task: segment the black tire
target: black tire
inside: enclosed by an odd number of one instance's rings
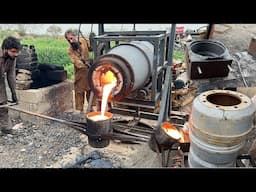
[[[64,67],[62,66],[55,65],[55,70],[64,70]]]
[[[25,69],[30,71],[34,70],[38,68],[37,62],[31,62],[29,63],[17,63],[16,66],[17,69]]]
[[[62,70],[64,70],[64,68],[65,67],[56,65],[45,63],[41,63],[40,65],[39,63],[38,69],[45,71]]]
[[[46,71],[51,71],[55,70],[55,66],[50,64],[44,63],[40,63],[38,67],[39,70]]]
[[[22,55],[18,55],[17,60],[16,58],[16,63],[17,65],[21,63],[24,63],[24,58],[26,58]]]
[[[36,69],[32,71],[31,78],[33,81],[36,81],[40,79],[40,70]]]
[[[35,61],[37,62],[39,60],[37,58],[31,57],[25,57],[23,60],[24,63],[36,62]]]
[[[46,77],[48,80],[55,81],[63,81],[67,79],[67,71],[65,70],[55,70],[53,71],[46,71]]]
[[[17,64],[22,63],[26,63],[35,62],[36,61],[37,63],[38,59],[36,56],[30,57],[32,56],[29,56],[19,55],[17,58],[16,62]]]
[[[30,56],[28,57],[37,58],[37,54],[36,53],[32,53],[28,55]]]

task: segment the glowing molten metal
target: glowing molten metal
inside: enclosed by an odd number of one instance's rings
[[[163,124],[162,122],[162,128],[165,132],[167,134],[171,137],[177,140],[181,138],[181,135],[177,128],[175,126],[168,122],[164,122]]]

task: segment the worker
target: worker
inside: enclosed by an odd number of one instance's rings
[[[90,94],[90,88],[88,80],[88,74],[89,68],[92,63],[92,61],[89,57],[89,43],[86,39],[82,38],[78,38],[78,31],[70,29],[65,32],[65,37],[68,42],[69,42],[70,46],[67,50],[67,54],[68,54],[74,67],[74,80],[75,102],[75,109],[79,111],[80,111],[81,115],[83,113],[85,97],[85,91],[86,93],[87,102],[89,102]],[[96,109],[95,104],[96,106],[96,101],[94,97],[92,105],[92,110],[95,111]]]
[[[21,48],[21,46],[20,42],[17,38],[10,36],[6,38],[3,41],[0,51],[0,105],[8,104],[7,103],[7,96],[5,82],[5,77],[7,77],[8,84],[12,95],[12,99],[11,102],[16,103],[18,103],[18,101],[15,88],[16,88],[16,68],[15,70],[16,64],[16,58],[18,55]]]
[[[0,135],[5,134],[13,134],[13,133],[12,129],[8,126],[8,114],[8,109],[4,107],[2,109],[1,106],[7,104],[8,99],[7,98],[5,79],[7,76],[7,80],[11,93],[11,97],[13,98],[9,101],[13,103],[18,103],[18,101],[15,88],[16,88],[16,68],[15,70],[16,62],[16,58],[18,55],[21,48],[21,46],[20,42],[17,38],[10,36],[6,38],[3,41],[0,51],[0,116],[2,116],[3,123],[0,127]]]

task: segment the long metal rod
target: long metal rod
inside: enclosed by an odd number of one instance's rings
[[[215,24],[210,23],[207,28],[207,32],[206,39],[209,39],[211,35],[212,31],[213,29],[214,31],[213,26]]]
[[[175,32],[176,28],[176,24],[172,24],[171,31],[169,35],[169,39],[168,50],[168,56],[167,58],[169,67],[170,66],[172,66],[173,58],[174,43],[175,39],[175,35],[176,31]]]
[[[136,31],[136,26],[135,28],[136,24],[133,24],[133,31]]]
[[[233,56],[232,58],[234,59],[238,66],[239,72],[241,76],[243,82],[246,87],[248,87],[247,81],[246,81],[241,68],[241,65],[238,59],[237,59]]]
[[[8,107],[8,108],[24,113],[31,115],[40,117],[46,119],[55,121],[61,123],[72,126],[82,127],[82,125],[81,124],[68,121],[61,119],[59,119],[45,115],[29,111],[15,107],[11,106]]]
[[[164,39],[166,31],[165,30],[161,30],[157,31],[153,30],[155,31],[107,31],[103,33],[111,36],[119,36],[134,35],[143,35],[141,36],[150,35],[161,35]]]
[[[90,95],[88,104],[87,111],[85,112],[89,113],[91,110],[92,105],[93,101],[94,93],[93,91],[90,91]]]
[[[98,35],[100,35],[104,34],[104,24],[98,24]]]
[[[173,58],[173,54],[174,44],[175,34],[176,24],[172,24],[170,36],[169,34],[168,56],[168,60],[166,72],[165,76],[165,80],[164,84],[162,97],[161,100],[161,105],[158,119],[157,126],[158,127],[160,127],[161,123],[166,120],[168,116],[168,112],[170,112],[171,106],[170,94],[167,92],[170,92],[170,89],[172,77],[172,73],[171,69]]]
[[[59,119],[45,115],[36,113],[22,109],[11,106],[8,106],[8,108],[24,113],[31,115],[40,117],[46,119],[51,120],[68,125],[77,130],[88,136],[88,135],[91,136],[89,132],[90,131],[86,129],[86,125],[79,123],[72,122],[60,119]],[[129,135],[124,135],[117,133],[113,133],[115,134],[107,135],[102,135],[100,136],[104,139],[115,139],[124,141],[137,142],[147,142],[146,138],[140,138],[137,136],[133,136],[131,135],[132,133]],[[121,132],[120,130],[119,132]]]
[[[16,105],[16,103],[7,103],[9,104],[0,105],[0,108],[7,108],[11,106]]]

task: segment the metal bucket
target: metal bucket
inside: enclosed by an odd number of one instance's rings
[[[239,150],[244,146],[247,135],[253,129],[253,121],[255,108],[252,104],[250,98],[243,94],[237,92],[224,90],[212,90],[200,94],[195,99],[192,106],[192,113],[189,122],[190,149],[188,156],[188,162],[190,167],[234,167]]]
[[[104,139],[100,136],[103,135],[107,135],[112,133],[112,127],[111,122],[113,115],[112,113],[108,112],[107,112],[104,114],[105,118],[104,120],[96,120],[98,121],[93,120],[93,117],[100,115],[101,115],[101,112],[91,112],[86,115],[86,116],[88,132],[90,136],[88,136],[88,139],[89,145],[95,148],[103,148],[108,146],[110,142],[110,139]]]
[[[173,144],[178,143],[179,140],[181,136],[179,130],[169,122],[163,122],[159,128],[155,130],[156,131],[152,134],[148,144],[152,151],[157,152],[157,148],[159,149],[166,150],[171,148]],[[168,130],[172,131],[175,134],[170,134]],[[159,152],[161,152],[160,150]]]

